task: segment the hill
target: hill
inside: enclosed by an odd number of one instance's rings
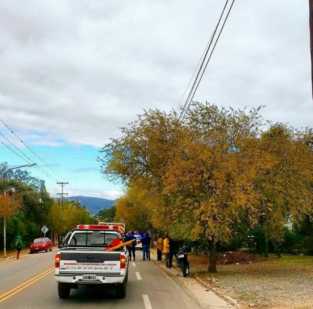
[[[93,214],[95,214],[99,212],[100,210],[105,209],[111,208],[114,205],[115,201],[116,200],[111,200],[107,199],[94,197],[84,196],[71,196],[67,199],[79,202],[80,204],[84,206]]]

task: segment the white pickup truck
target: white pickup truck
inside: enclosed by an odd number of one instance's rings
[[[123,228],[121,224],[109,223],[110,224],[88,225],[80,225],[75,229],[68,233],[61,247],[55,257],[55,277],[58,284],[58,294],[60,298],[64,299],[69,297],[72,288],[77,288],[81,285],[102,285],[109,289],[114,288],[118,297],[123,299],[126,295],[126,289],[128,277],[128,269],[129,259],[124,247],[114,249],[121,241],[121,228]]]

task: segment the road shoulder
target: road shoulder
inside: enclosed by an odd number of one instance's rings
[[[183,278],[177,269],[173,267],[173,268],[169,269],[165,267],[162,263],[156,262],[155,263],[165,274],[167,276],[185,290],[187,294],[191,297],[199,304],[201,308],[207,309],[214,308],[226,309],[239,308],[236,304],[229,299],[217,295],[215,291],[208,286],[205,285],[196,278],[191,277]]]

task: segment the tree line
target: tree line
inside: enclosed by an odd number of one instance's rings
[[[21,236],[26,247],[35,238],[42,237],[41,226],[46,225],[49,229],[48,236],[55,240],[80,223],[88,223],[95,222],[89,211],[76,202],[66,201],[62,204],[51,196],[46,189],[43,181],[31,176],[27,171],[20,170],[8,171],[8,166],[5,162],[0,165],[0,175],[6,175],[6,177],[1,179],[0,184],[0,216],[2,226],[5,217],[7,224],[7,247],[13,249],[15,245],[15,240],[17,235]],[[0,248],[3,249],[3,227],[0,230]]]
[[[176,112],[164,112],[157,110],[148,110],[127,127],[123,128],[120,136],[103,147],[100,158],[104,173],[113,179],[121,179],[127,187],[127,193],[116,202],[116,216],[133,227],[144,229],[150,228],[170,234],[173,238],[200,242],[208,247],[210,254],[208,271],[216,272],[217,249],[229,246],[235,242],[242,243],[254,235],[260,235],[263,240],[263,250],[266,256],[271,248],[281,248],[286,236],[286,224],[291,224],[300,230],[305,222],[311,224],[313,205],[313,129],[296,129],[281,123],[272,123],[264,120],[261,116],[261,109],[244,110],[220,108],[208,103],[195,103],[182,120]]]

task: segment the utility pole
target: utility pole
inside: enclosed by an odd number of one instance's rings
[[[7,176],[9,173],[10,172],[17,169],[28,167],[33,167],[37,165],[36,163],[32,163],[30,164],[25,164],[9,168],[5,171],[4,172],[2,176],[2,180],[4,184],[7,180]],[[7,220],[6,216],[3,216],[3,254],[5,258],[7,255],[7,237],[6,233],[7,227]],[[7,193],[5,189],[4,190],[3,195],[6,195]]]
[[[70,183],[68,182],[63,182],[61,181],[56,183],[61,186],[61,192],[56,194],[60,195],[61,206],[62,205],[63,207],[64,201],[64,196],[69,194],[67,193],[65,193],[64,190],[64,186]]]
[[[310,36],[311,54],[311,73],[312,91],[312,96],[313,94],[313,0],[309,0],[310,18]]]

